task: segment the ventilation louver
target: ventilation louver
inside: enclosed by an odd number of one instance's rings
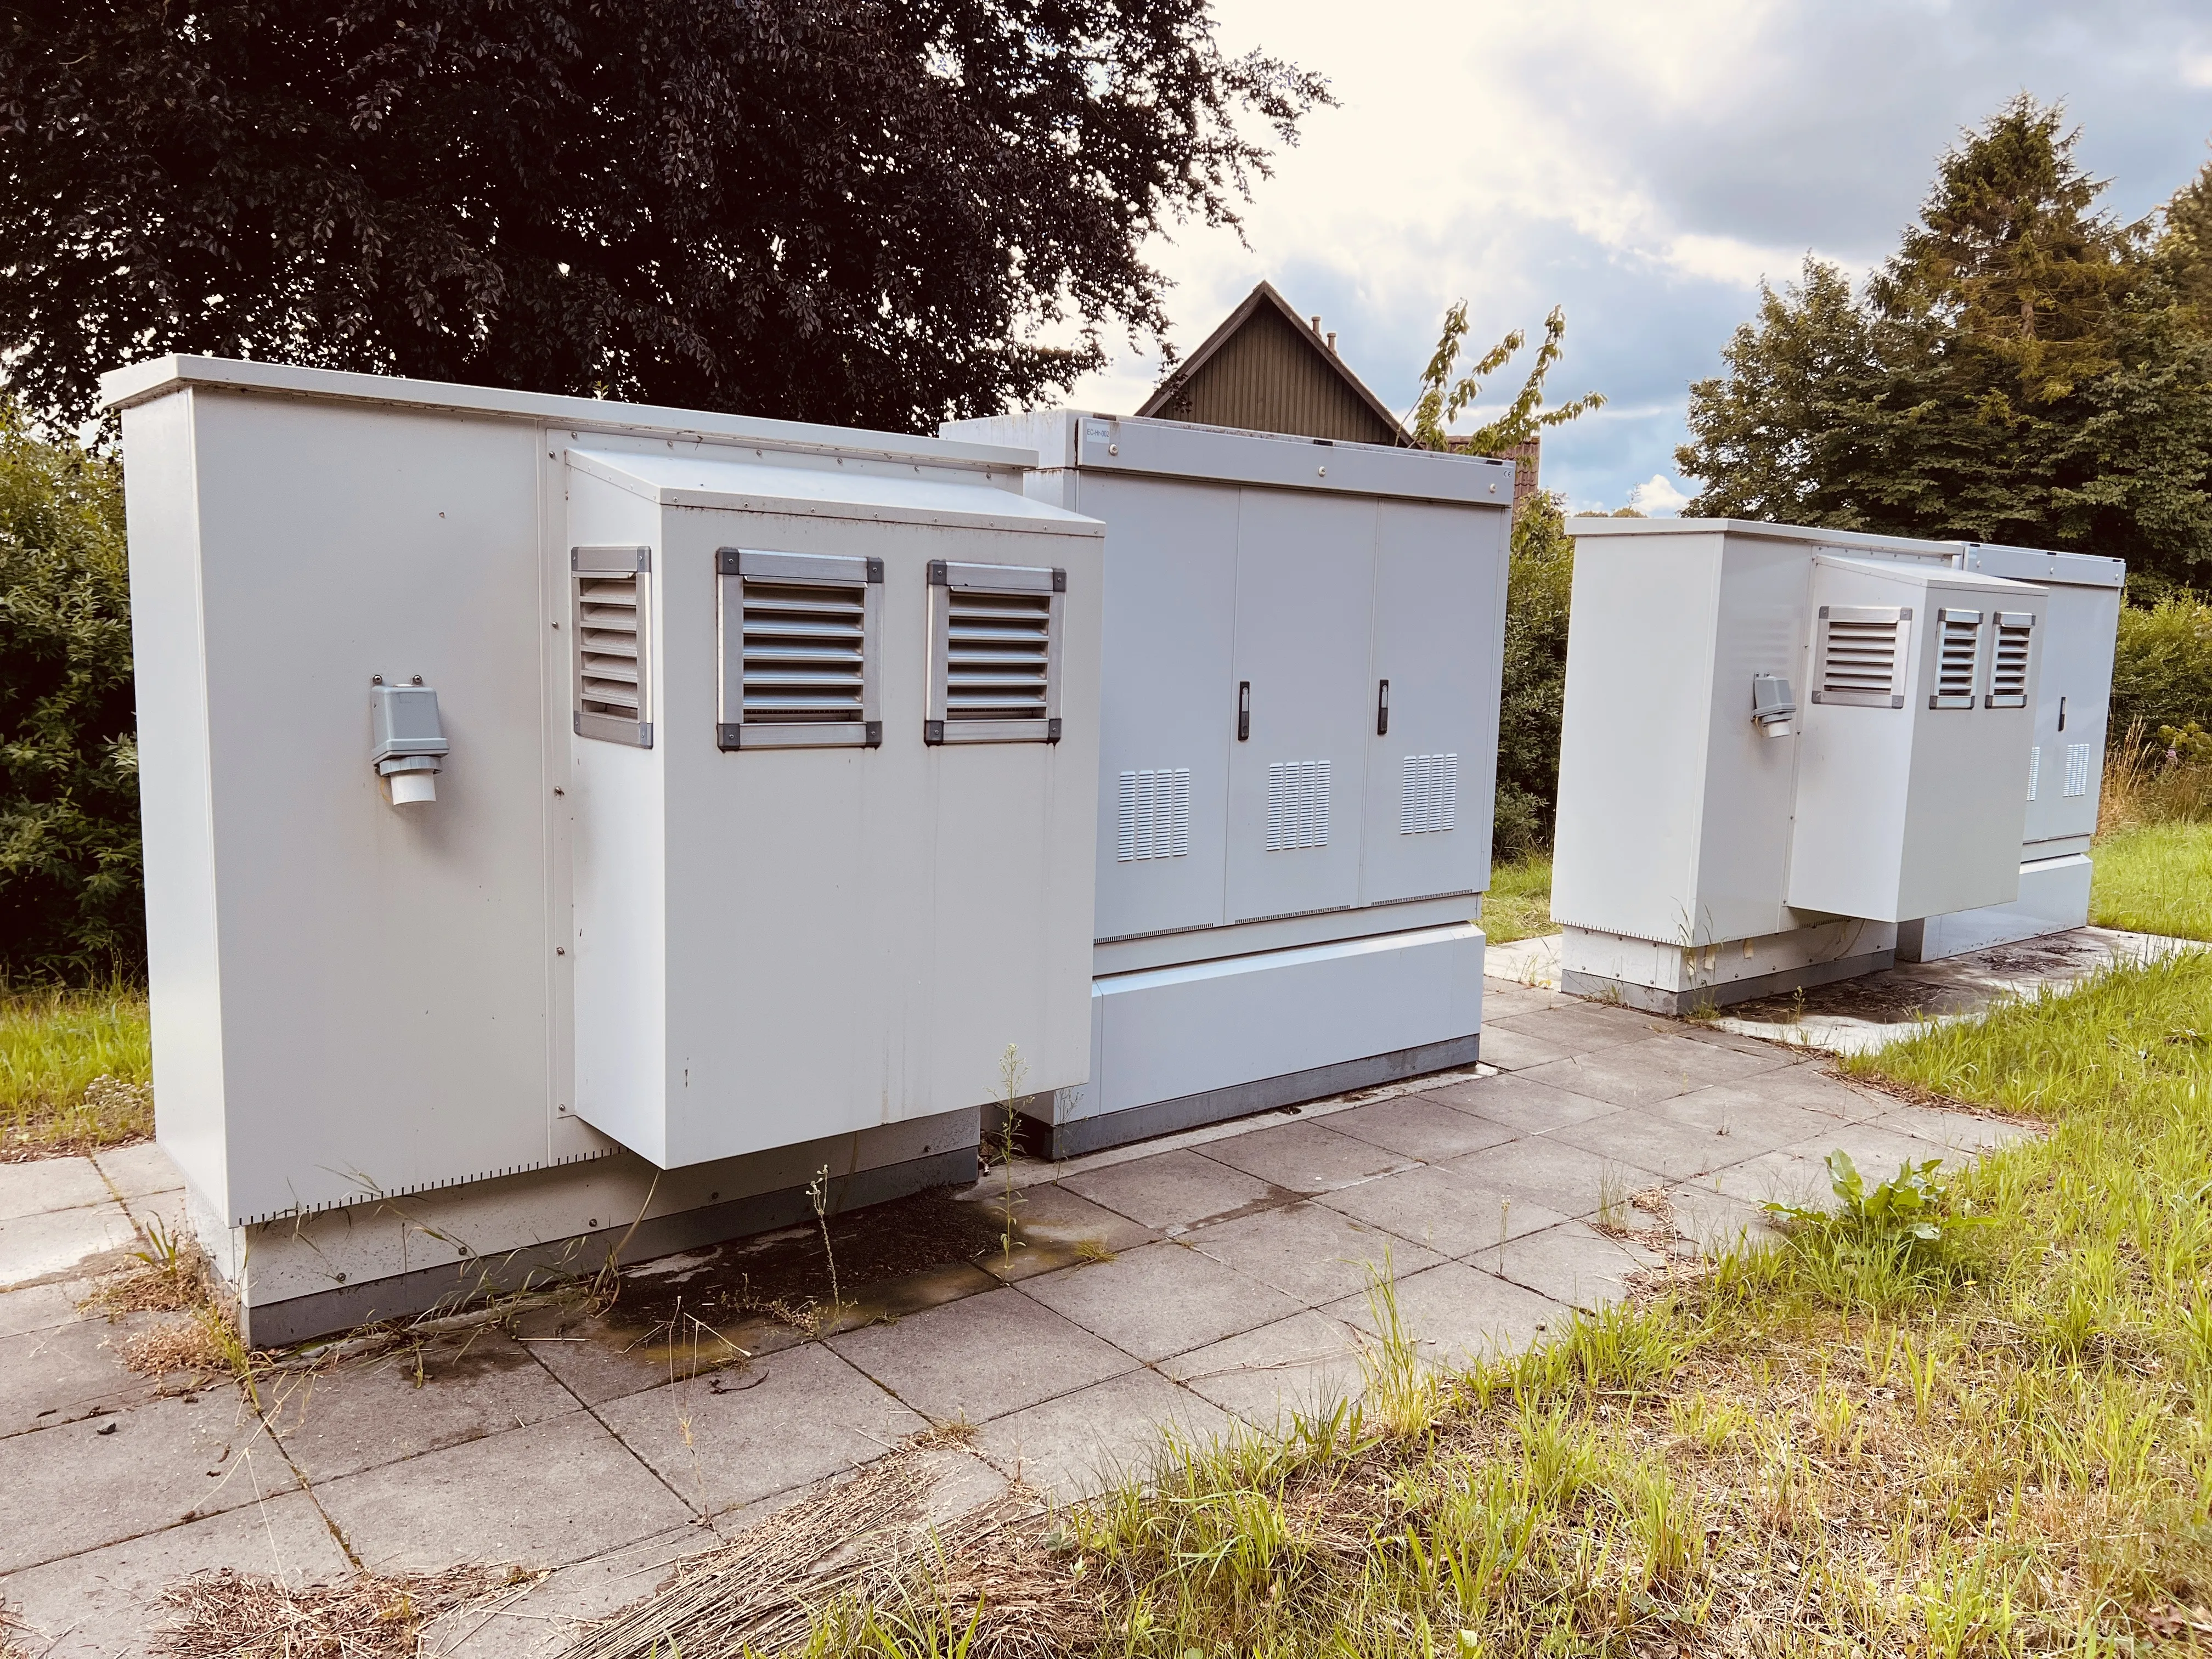
[[[1935,688],[1929,699],[1929,708],[1971,709],[1974,706],[1983,617],[1980,611],[1944,607],[1937,610],[1937,640]]]
[[[720,705],[717,741],[724,750],[762,747],[877,746],[883,737],[878,693],[879,620],[884,569],[881,559],[722,548],[717,553],[719,627],[720,630]]]
[[[931,744],[966,742],[1058,741],[1061,733],[1058,704],[1066,572],[1062,569],[936,562],[928,566],[932,595],[929,705],[925,719],[925,741]]]
[[[2067,746],[2067,758],[2063,793],[2065,797],[2080,797],[2088,793],[2094,763],[2094,747],[2088,744],[2071,744]]]
[[[1459,757],[1455,753],[1408,756],[1403,757],[1400,833],[1408,835],[1449,832],[1455,830]]]
[[[1121,862],[1184,857],[1189,853],[1191,771],[1188,768],[1122,770],[1119,775],[1116,859]]]
[[[2041,748],[2038,746],[2032,747],[2027,796],[2027,799],[2031,802],[2035,801],[2039,797]]]
[[[2028,612],[2001,612],[1996,615],[1996,639],[1986,707],[1994,708],[2021,708],[2026,706],[2034,616]]]
[[[1911,610],[1905,608],[1825,605],[1820,608],[1813,702],[1899,708],[1904,706],[1903,692]]]
[[[650,550],[643,547],[572,547],[574,703],[574,731],[580,736],[651,748],[653,731],[650,702]]]
[[[1263,843],[1267,851],[1322,848],[1328,843],[1333,763],[1325,760],[1272,763],[1267,767]]]

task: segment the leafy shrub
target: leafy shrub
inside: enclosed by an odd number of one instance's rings
[[[1558,496],[1544,491],[1532,496],[1521,508],[1513,531],[1504,649],[1493,858],[1502,863],[1551,844],[1555,812],[1574,546],[1566,532]]]
[[[2154,740],[2161,726],[2184,730],[2192,722],[2212,727],[2212,605],[2184,590],[2172,590],[2148,606],[2129,605],[2121,611],[2116,645],[2110,731],[2118,738],[2140,725],[2145,744]]]
[[[48,442],[31,430],[13,400],[0,399],[0,975],[10,980],[94,981],[143,972],[144,933],[127,576],[120,467],[64,439]]]

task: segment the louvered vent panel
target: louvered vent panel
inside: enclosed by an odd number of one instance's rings
[[[1402,757],[1401,833],[1409,835],[1449,832],[1455,829],[1459,758],[1456,754],[1409,755]]]
[[[1981,611],[1946,608],[1940,611],[1935,690],[1929,699],[1930,708],[1972,708],[1974,702],[1982,619]]]
[[[1333,763],[1326,760],[1271,763],[1267,769],[1263,846],[1267,850],[1290,850],[1322,847],[1328,843]]]
[[[2040,761],[2040,746],[2032,747],[2027,798],[2031,802],[2037,800],[2039,794]]]
[[[1043,722],[1048,717],[1051,603],[1049,593],[999,593],[955,589],[948,590],[945,719],[948,721],[1030,720]]]
[[[1820,696],[1824,702],[1850,700],[1886,705],[1893,696],[1897,683],[1902,623],[1899,621],[1863,621],[1844,616],[1824,619],[1824,652]]]
[[[2000,613],[1997,619],[1988,706],[1993,708],[2025,707],[2033,620],[2031,613]]]
[[[617,574],[586,572],[577,574],[576,625],[579,630],[578,709],[583,714],[641,723],[646,718],[642,693],[639,578],[636,574]]]
[[[2063,794],[2067,797],[2079,797],[2087,793],[2093,767],[2093,745],[2087,744],[2068,744],[2066,769],[2063,782]]]
[[[855,721],[864,719],[866,586],[784,582],[747,577],[743,580],[743,721],[775,723]]]
[[[1190,768],[1124,770],[1119,774],[1117,862],[1184,857],[1189,853],[1191,788]]]

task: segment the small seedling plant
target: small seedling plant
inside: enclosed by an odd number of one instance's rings
[[[1867,1245],[1909,1253],[1923,1247],[1940,1246],[1966,1229],[1984,1223],[1942,1178],[1942,1159],[1901,1163],[1897,1176],[1869,1187],[1847,1152],[1838,1148],[1824,1160],[1839,1208],[1833,1214],[1817,1209],[1769,1201],[1765,1211],[1795,1225]]]

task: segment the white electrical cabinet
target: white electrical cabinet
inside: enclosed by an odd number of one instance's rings
[[[1973,567],[1961,545],[1736,521],[1576,520],[1577,563],[1563,734],[1553,910],[1562,927],[1562,987],[1667,1010],[1747,998],[1871,970],[1894,960],[1901,922],[2013,903],[2018,894],[2050,611],[2044,586]]]
[[[1035,1088],[1079,1087],[1089,1077],[1103,531],[1023,491],[1029,453],[964,443],[218,360],[169,357],[109,376],[126,453],[159,1139],[187,1178],[194,1220],[266,1340],[409,1310],[454,1291],[424,1263],[507,1261],[565,1236],[671,1249],[796,1218],[817,1165],[873,1197],[973,1176],[977,1122],[1012,1044]],[[443,1188],[434,1231],[397,1201]]]
[[[1488,459],[1066,410],[948,424],[944,433],[1037,452],[1031,495],[1107,525],[1091,1078],[1080,1086],[1039,1092],[1024,1103],[1061,1156],[1473,1060],[1480,1038],[1482,936],[1475,920],[1488,877],[1512,465]]]

